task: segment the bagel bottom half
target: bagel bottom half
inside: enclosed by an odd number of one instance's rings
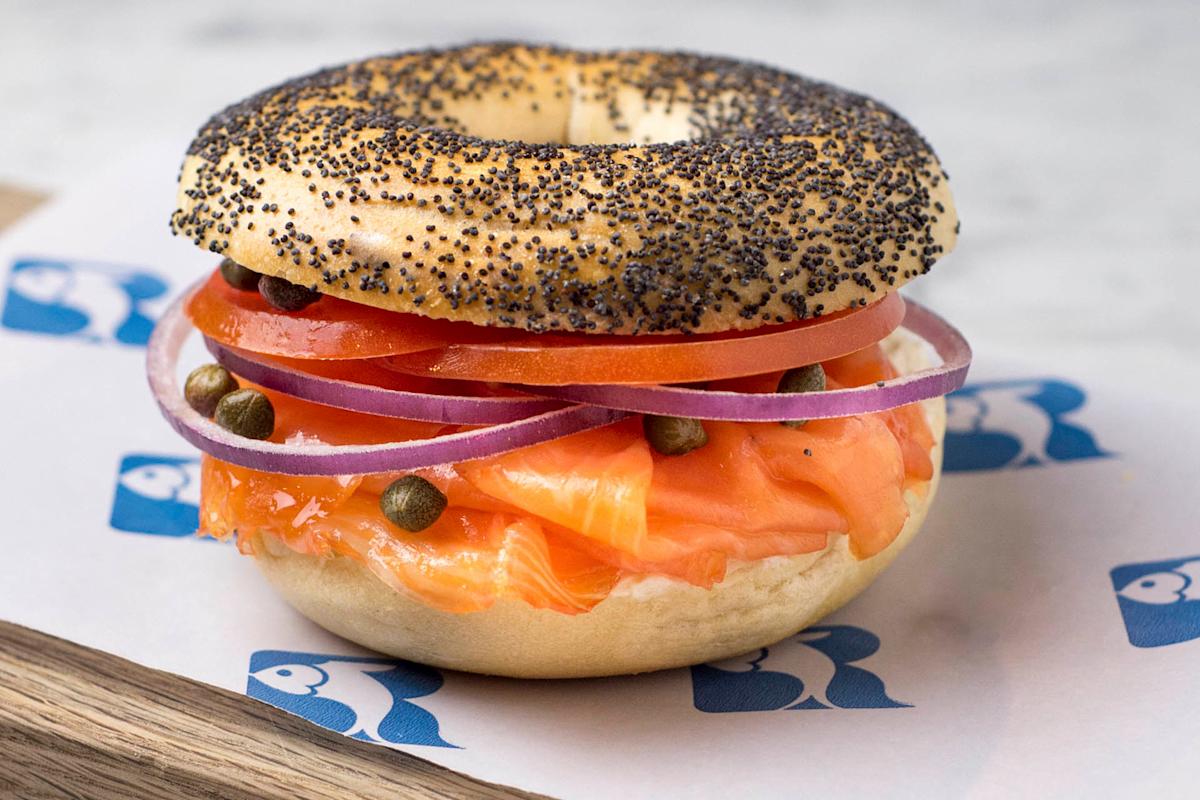
[[[832,536],[826,549],[817,553],[737,563],[712,590],[661,577],[626,580],[590,612],[572,616],[532,607],[518,600],[501,600],[485,611],[461,614],[442,612],[392,590],[353,559],[305,556],[264,541],[255,560],[270,583],[300,612],[329,631],[379,652],[438,667],[520,678],[591,677],[644,672],[716,660],[766,646],[799,631],[837,609],[861,592],[912,539],[923,522],[940,480],[945,419],[944,399],[924,402],[935,441],[932,454],[936,471],[924,493],[907,492],[910,516],[896,540],[881,553],[861,561],[850,555],[846,536]],[[926,360],[915,341],[894,340],[884,343],[904,372]]]

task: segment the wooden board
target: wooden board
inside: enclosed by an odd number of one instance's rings
[[[4,229],[45,201],[46,196],[40,193],[14,187],[0,182],[0,230]]]
[[[138,665],[124,659],[0,621],[0,798],[83,798],[105,800],[136,798],[316,798],[532,798],[531,794],[478,781],[412,756],[337,735],[250,698]],[[44,198],[0,185],[0,227],[16,220]]]

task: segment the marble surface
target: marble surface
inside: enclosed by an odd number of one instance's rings
[[[950,172],[963,226],[959,249],[912,289],[960,324],[968,334],[999,348],[1023,349],[1053,344],[1094,355],[1098,349],[1166,370],[1180,358],[1197,364],[1193,343],[1200,332],[1200,318],[1187,298],[1200,246],[1200,204],[1193,186],[1200,175],[1200,9],[1195,2],[915,3],[660,2],[358,3],[127,2],[2,2],[0,10],[0,101],[9,112],[0,126],[0,180],[60,191],[103,160],[133,151],[149,139],[177,139],[180,152],[206,114],[265,85],[319,66],[382,51],[484,38],[521,38],[584,46],[654,46],[726,53],[778,64],[872,94],[897,108],[925,132]]]

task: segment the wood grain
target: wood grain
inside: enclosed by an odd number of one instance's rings
[[[46,195],[0,183],[0,230],[4,229],[35,208],[47,199]]]
[[[0,798],[118,800],[133,798],[239,798],[331,800],[337,798],[534,798],[531,794],[482,782],[403,753],[342,737],[252,699],[8,623],[0,621]],[[44,197],[0,185],[0,229],[36,207]]]
[[[177,797],[333,800],[337,798],[529,798],[533,795],[477,781],[409,755],[333,734],[257,701],[7,623],[0,623],[0,797],[117,799]]]

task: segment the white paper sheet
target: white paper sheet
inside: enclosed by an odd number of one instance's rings
[[[973,336],[977,359],[968,388],[952,399],[947,476],[924,531],[883,577],[860,598],[808,633],[740,661],[631,678],[561,682],[525,682],[457,674],[381,660],[313,626],[280,601],[232,547],[183,535],[195,526],[195,454],[161,421],[145,386],[143,363],[146,328],[168,298],[213,265],[214,258],[167,234],[179,147],[153,147],[59,200],[0,241],[0,504],[0,617],[146,664],[265,699],[335,730],[370,738],[481,778],[569,798],[686,796],[953,797],[1193,795],[1200,720],[1195,678],[1200,661],[1200,439],[1193,396],[1200,387],[1200,369],[1139,342],[1057,350],[1050,335],[1038,352],[1010,352],[999,327]],[[953,290],[939,309],[974,335],[969,319],[955,319]]]

